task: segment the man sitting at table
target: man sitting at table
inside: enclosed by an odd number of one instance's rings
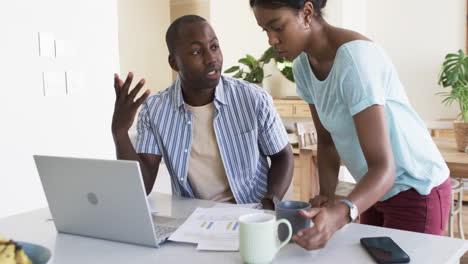
[[[265,208],[273,209],[273,200],[280,200],[284,195],[291,182],[293,165],[292,151],[283,125],[268,93],[253,84],[221,75],[223,58],[215,32],[204,18],[193,15],[187,15],[175,20],[167,30],[166,40],[169,51],[169,64],[178,74],[176,81],[166,89],[150,97],[147,90],[140,98],[135,97],[145,84],[143,79],[129,92],[134,75],[129,73],[124,83],[116,74],[114,80],[116,100],[112,124],[112,130],[118,159],[139,161],[147,194],[150,193],[154,185],[160,163],[163,158],[171,176],[172,188],[174,194],[183,196],[224,202],[251,203],[261,202]],[[138,118],[137,129],[138,133],[135,150],[132,145],[128,133],[140,105],[142,105]],[[271,160],[271,168],[267,161],[267,155]]]

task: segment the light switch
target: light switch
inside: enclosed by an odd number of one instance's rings
[[[66,77],[64,72],[43,72],[43,86],[44,96],[64,96],[67,94],[66,87]]]
[[[83,89],[84,85],[84,76],[82,72],[71,71],[67,71],[65,74],[66,78],[66,91],[67,95],[77,95],[81,93]]]
[[[55,38],[53,33],[49,32],[40,32],[38,33],[39,43],[39,56],[46,57],[55,57]]]

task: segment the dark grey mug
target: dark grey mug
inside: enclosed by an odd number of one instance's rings
[[[301,210],[306,210],[311,208],[311,204],[306,202],[298,201],[284,201],[279,203],[275,205],[276,216],[277,220],[281,219],[285,219],[289,221],[292,227],[292,234],[295,235],[299,231],[306,228],[310,227],[311,223],[311,220],[302,216],[299,212]],[[278,236],[281,242],[288,237],[289,231],[284,225],[280,225],[278,229]]]

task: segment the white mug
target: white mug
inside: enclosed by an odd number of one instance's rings
[[[240,254],[244,262],[250,264],[264,264],[272,262],[277,252],[285,245],[286,245],[291,238],[292,234],[292,228],[288,220],[284,219],[281,219],[277,221],[274,215],[262,213],[255,213],[242,216],[239,218],[240,226]],[[278,225],[285,224],[289,230],[289,235],[284,241],[280,242],[278,238]]]

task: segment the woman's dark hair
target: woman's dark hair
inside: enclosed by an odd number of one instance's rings
[[[315,15],[319,17],[323,14],[322,13],[321,10],[326,6],[327,0],[250,0],[250,6],[252,7],[257,6],[265,8],[276,9],[285,7],[293,9],[297,11],[301,10],[307,2],[311,2],[312,3],[315,10]]]

